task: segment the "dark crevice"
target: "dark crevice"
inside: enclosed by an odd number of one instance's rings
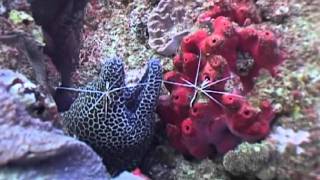
[[[49,56],[59,72],[61,76],[61,86],[66,87],[71,87],[71,77],[79,62],[79,56],[81,41],[81,34],[83,27],[85,8],[88,1],[86,0],[30,0],[32,13],[36,23],[41,26],[44,32],[46,45],[44,49],[45,54]],[[54,94],[54,98],[57,104],[59,111],[64,111],[68,109],[72,102],[72,98],[68,94],[68,92],[59,90]]]

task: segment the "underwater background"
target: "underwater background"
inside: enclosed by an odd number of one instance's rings
[[[89,179],[222,180],[236,179],[269,180],[276,179],[287,180],[320,180],[320,59],[320,1],[316,0],[117,0],[0,0],[0,179]]]

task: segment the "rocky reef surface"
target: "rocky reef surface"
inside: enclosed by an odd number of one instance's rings
[[[109,176],[102,162],[102,159],[86,144],[66,135],[59,129],[53,126],[52,122],[44,122],[37,118],[31,117],[26,110],[24,105],[21,101],[24,96],[16,97],[19,93],[14,94],[8,91],[8,85],[0,84],[0,98],[1,102],[0,109],[0,128],[1,132],[0,139],[0,167],[0,179],[32,179],[37,178],[60,179],[77,179],[81,178],[108,179]]]

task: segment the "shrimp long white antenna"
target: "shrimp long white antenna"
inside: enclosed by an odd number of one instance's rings
[[[216,98],[212,97],[209,93],[222,94],[229,94],[227,93],[222,92],[218,91],[208,90],[204,89],[207,88],[211,86],[230,79],[233,77],[229,76],[215,81],[210,83],[209,82],[208,80],[204,80],[200,86],[198,86],[198,82],[200,70],[202,55],[201,51],[198,59],[196,73],[194,81],[194,83],[192,83],[189,81],[183,78],[181,79],[186,83],[182,83],[174,82],[166,80],[162,80],[162,82],[169,84],[186,87],[191,88],[195,89],[194,90],[192,98],[191,98],[189,106],[192,107],[195,100],[199,91],[204,94],[209,98],[212,100],[221,107],[224,108],[224,105],[219,102]],[[231,95],[234,95],[230,93],[228,93]]]
[[[107,113],[107,109],[108,101],[109,93],[108,92],[104,92],[95,103],[89,110],[90,112],[91,110],[91,109],[96,107],[101,100],[106,97],[107,97],[107,98],[105,102],[106,103],[105,106],[105,113]]]
[[[216,99],[206,92],[204,90],[200,89],[199,90],[203,93],[209,98],[219,105],[221,108],[225,108],[225,106]]]
[[[185,79],[181,79],[189,85],[192,86],[195,90],[191,99],[190,102],[189,106],[192,107],[193,106],[193,102],[195,101],[197,93],[197,86],[194,84],[193,84]]]
[[[200,68],[202,56],[201,54],[201,50],[199,48],[199,54],[200,54],[198,59],[197,68],[196,74],[194,82],[194,85],[197,86],[199,75]]]
[[[55,89],[70,90],[68,91],[80,92],[95,93],[99,93],[104,94],[104,92],[100,91],[92,90],[77,88],[63,87],[55,87]]]
[[[110,86],[108,81],[106,84],[106,91],[91,90],[80,88],[62,87],[55,87],[55,89],[59,89],[71,91],[78,92],[90,93],[94,93],[101,94],[101,95],[99,98],[92,107],[93,108],[95,108],[100,101],[105,97],[106,97],[105,106],[104,105],[105,110],[105,114],[107,117],[107,113],[108,103],[109,105],[108,99],[110,99],[110,94],[120,90],[133,87],[140,86],[148,85],[150,83],[140,83],[129,85],[124,86],[122,87],[111,89],[113,85]]]
[[[69,90],[70,91],[80,92],[95,93],[105,94],[107,92],[95,90],[91,90],[79,88],[62,87],[55,87],[55,89]],[[128,85],[126,86],[117,88],[110,90],[110,87],[107,89],[109,93],[114,92],[119,90],[133,87],[143,85],[148,85],[148,83],[140,83],[136,84]]]
[[[202,56],[201,54],[201,50],[199,48],[199,56],[198,60],[196,73],[193,86],[196,88],[197,88],[198,81],[200,68]],[[192,107],[193,103],[195,100],[197,95],[197,91],[194,91],[192,98],[190,102],[189,106]],[[186,84],[192,84],[192,83],[186,80],[184,80],[188,83]]]
[[[206,84],[202,87],[204,89],[213,85],[217,84],[221,82],[226,81],[232,78],[231,76],[227,76],[227,77],[214,81],[210,83]]]
[[[210,90],[204,90],[205,92],[210,93],[218,94],[229,95],[240,98],[245,98],[243,96],[231,93],[218,91]]]
[[[190,102],[190,107],[192,107],[194,100],[195,102],[196,96],[198,92],[199,91],[206,95],[209,98],[219,105],[222,108],[224,108],[224,105],[219,102],[219,101],[203,90],[203,88],[196,86],[190,82],[184,79],[181,80],[185,81],[188,84],[193,85],[194,89],[196,90],[193,97],[192,98]]]
[[[193,84],[191,85],[181,83],[170,81],[164,80],[160,80],[163,82],[169,84],[181,86],[192,88],[194,87]]]
[[[142,86],[150,84],[148,83],[137,83],[139,84],[135,84],[127,85],[122,87],[116,88],[113,89],[109,88],[109,93],[115,92],[123,89],[130,88],[138,86]]]

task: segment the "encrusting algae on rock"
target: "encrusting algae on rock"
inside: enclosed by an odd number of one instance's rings
[[[89,146],[82,142],[65,135],[62,130],[57,128],[49,121],[44,122],[40,119],[31,116],[30,112],[26,111],[29,104],[21,101],[22,99],[26,100],[26,95],[28,91],[18,93],[12,91],[12,85],[3,83],[3,74],[1,74],[0,91],[0,180],[11,179],[110,179],[107,171],[103,164],[102,160]],[[13,79],[16,74],[7,72],[6,71],[7,79]],[[25,85],[30,81],[20,75],[19,74],[17,78],[24,80]],[[21,91],[23,86],[18,83],[13,86],[19,86]],[[31,96],[33,92],[29,91]],[[27,99],[32,101],[32,98]]]
[[[275,175],[275,170],[272,165],[274,156],[276,151],[275,152],[275,147],[271,144],[267,142],[263,142],[261,143],[250,144],[248,143],[243,143],[234,150],[230,151],[224,156],[223,161],[223,165],[227,171],[234,175],[239,175],[246,174],[249,176],[255,176],[260,179],[265,180],[272,179]]]

